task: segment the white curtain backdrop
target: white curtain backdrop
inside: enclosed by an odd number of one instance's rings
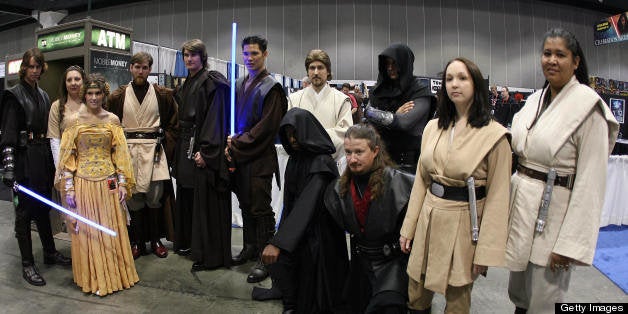
[[[628,225],[628,193],[626,193],[626,187],[628,184],[628,155],[611,155],[608,162],[607,180],[606,185],[605,200],[602,212],[600,224],[601,227],[606,226],[611,224],[616,225]]]

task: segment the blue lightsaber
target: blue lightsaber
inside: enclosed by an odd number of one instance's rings
[[[231,78],[230,87],[231,87],[230,92],[231,97],[230,98],[230,135],[234,136],[235,132],[235,102],[236,80],[236,76],[235,76],[237,64],[236,63],[236,43],[237,23],[233,21],[232,26],[232,44],[231,57],[230,80]]]
[[[16,182],[14,184],[14,188],[16,191],[20,191],[48,205],[57,210],[78,220],[90,226],[102,231],[115,237],[117,234],[116,232],[92,221],[68,210],[49,200],[43,197]]]

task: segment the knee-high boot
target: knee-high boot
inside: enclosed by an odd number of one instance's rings
[[[256,237],[257,245],[260,251],[263,249],[274,234],[275,230],[275,221],[274,216],[263,216],[257,218],[257,232]],[[256,264],[247,278],[247,282],[254,283],[262,281],[268,277],[268,272],[265,265],[261,261],[258,255],[258,260]]]
[[[240,265],[245,263],[258,257],[259,251],[256,240],[257,226],[254,218],[253,220],[250,216],[243,213],[243,248],[240,253],[232,258],[232,263],[235,265]]]

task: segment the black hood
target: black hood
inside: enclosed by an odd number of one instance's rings
[[[408,87],[412,85],[414,79],[413,72],[414,55],[411,49],[407,46],[403,44],[393,44],[384,50],[378,57],[378,78],[373,90],[373,94],[379,94],[380,97],[395,97],[400,95],[406,91]],[[385,61],[387,57],[392,58],[396,63],[399,73],[399,78],[398,85],[393,83],[388,76]]]
[[[282,120],[280,126],[279,134],[282,145],[288,154],[292,155],[296,153],[290,144],[286,136],[286,126],[291,125],[296,131],[296,135],[300,148],[300,152],[314,155],[325,154],[329,155],[335,153],[335,148],[327,132],[313,114],[306,110],[298,108],[293,108],[286,113]]]

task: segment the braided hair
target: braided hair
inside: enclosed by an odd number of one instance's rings
[[[87,89],[96,88],[102,91],[104,96],[102,107],[103,105],[103,108],[110,93],[110,85],[106,81],[103,75],[99,73],[95,73],[89,75],[85,81],[83,87],[81,91],[81,98],[83,102],[87,102],[86,101],[85,97]]]

